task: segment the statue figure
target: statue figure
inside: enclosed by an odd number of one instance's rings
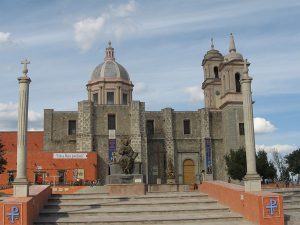
[[[118,152],[121,156],[119,159],[119,163],[121,167],[123,172],[126,174],[131,174],[134,165],[134,161],[138,154],[139,153],[134,152],[131,146],[130,145],[131,140],[128,136],[128,138],[124,138],[122,141],[123,146],[118,150]]]
[[[167,175],[167,179],[174,179],[175,177],[174,171],[174,167],[173,162],[171,158],[169,158],[168,161]]]

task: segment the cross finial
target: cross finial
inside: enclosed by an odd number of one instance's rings
[[[21,61],[21,64],[24,64],[23,71],[22,71],[25,76],[27,76],[28,71],[27,64],[31,64],[29,63],[31,62],[26,59],[25,59]]]
[[[211,48],[213,51],[214,47],[213,38],[211,38]]]

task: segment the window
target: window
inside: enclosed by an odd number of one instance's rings
[[[115,130],[116,128],[116,126],[115,115],[108,115],[108,130]]]
[[[218,67],[216,65],[214,68],[214,74],[216,79],[219,79]]]
[[[185,120],[183,121],[184,129],[184,134],[190,134],[191,133],[190,128],[190,120]]]
[[[111,104],[110,105],[114,104],[114,92],[107,92],[107,104]]]
[[[153,135],[154,133],[154,120],[147,120],[146,124],[147,132],[148,135]]]
[[[96,93],[94,94],[93,95],[93,100],[94,104],[98,104],[98,94]]]
[[[240,75],[241,74],[237,73],[235,75],[236,91],[237,92],[241,92],[240,76]]]
[[[127,105],[128,103],[128,95],[125,93],[123,93],[122,103],[123,105]]]
[[[76,120],[69,120],[68,129],[68,135],[75,135],[76,133]]]
[[[241,135],[245,135],[244,127],[244,123],[239,123],[239,134]]]

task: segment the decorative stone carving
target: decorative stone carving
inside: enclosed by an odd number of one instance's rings
[[[167,175],[167,179],[175,179],[174,168],[173,162],[171,158],[169,158],[168,161],[168,166]]]
[[[122,170],[125,174],[131,174],[134,165],[134,161],[135,159],[138,155],[138,153],[134,152],[131,146],[130,147],[131,138],[127,137],[128,138],[124,138],[122,141],[123,146],[118,150],[118,152],[121,156],[118,161],[119,165],[121,166]]]

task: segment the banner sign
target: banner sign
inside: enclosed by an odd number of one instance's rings
[[[116,130],[109,130],[109,139],[115,139],[116,138],[115,131]]]
[[[53,159],[87,159],[87,153],[53,153]]]
[[[212,174],[212,167],[213,169],[212,162],[212,146],[211,139],[209,138],[205,138],[205,148],[206,164],[206,174]]]
[[[112,153],[116,152],[116,139],[109,139],[108,142],[109,158],[108,156],[109,161],[113,161],[113,156],[114,154]]]

